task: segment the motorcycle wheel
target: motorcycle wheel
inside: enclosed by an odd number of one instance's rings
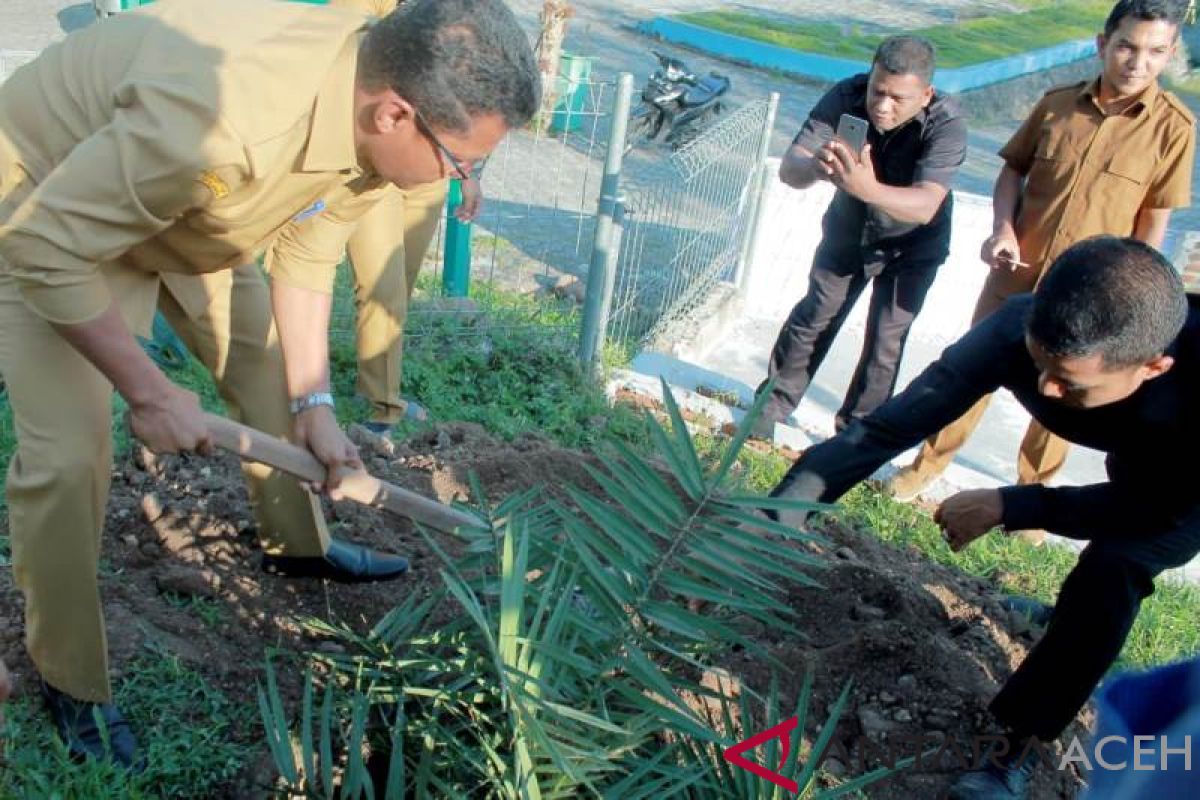
[[[716,103],[701,116],[691,122],[683,128],[672,132],[668,139],[672,151],[678,151],[688,146],[702,135],[708,127],[723,110],[721,104]]]
[[[641,146],[653,140],[660,132],[663,122],[661,114],[651,112],[644,104],[634,109],[631,115],[626,135],[625,153],[629,152],[634,146]]]

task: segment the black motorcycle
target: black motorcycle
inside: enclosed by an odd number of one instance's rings
[[[641,103],[632,111],[627,136],[627,149],[653,141],[661,136],[663,141],[674,149],[679,149],[695,139],[723,110],[722,98],[728,93],[731,85],[729,78],[714,72],[699,78],[689,70],[682,60],[651,50],[659,62],[659,67],[648,79],[642,90]]]

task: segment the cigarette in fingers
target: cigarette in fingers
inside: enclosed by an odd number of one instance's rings
[[[1001,254],[1000,260],[1008,265],[1011,271],[1019,268],[1028,268],[1031,264],[1014,259],[1009,256]]]

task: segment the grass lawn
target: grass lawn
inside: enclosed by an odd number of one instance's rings
[[[955,68],[988,61],[1070,41],[1092,37],[1101,30],[1112,5],[1111,0],[1065,0],[1037,6],[1024,12],[981,18],[910,31],[931,41],[936,48],[938,67]],[[858,29],[831,23],[799,23],[738,11],[708,11],[675,15],[676,20],[790,49],[866,62],[870,60],[884,33],[867,33]]]

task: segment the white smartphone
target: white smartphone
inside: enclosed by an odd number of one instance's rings
[[[851,114],[843,113],[840,117],[836,132],[836,138],[842,141],[856,157],[860,154],[866,143],[868,128],[868,122]]]

